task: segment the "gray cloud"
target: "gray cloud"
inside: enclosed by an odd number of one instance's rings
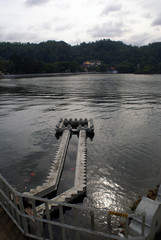
[[[12,31],[14,32],[10,32],[8,33],[6,32],[3,36],[3,41],[18,42],[39,42],[38,35],[36,33],[22,32],[16,32]]]
[[[65,1],[60,1],[60,0],[56,2],[55,5],[60,11],[61,8],[61,12],[63,10],[69,9],[71,6],[71,4]]]
[[[122,22],[116,23],[111,22],[109,23],[105,23],[100,26],[96,25],[92,28],[93,29],[88,30],[88,33],[93,37],[99,37],[101,38],[108,37],[108,38],[121,36],[124,32],[126,32],[126,30],[124,28],[124,26]]]
[[[161,25],[161,16],[158,17],[153,21],[152,26],[157,26]]]
[[[6,37],[5,28],[4,27],[0,25],[0,37],[1,41],[6,41]]]
[[[113,12],[120,11],[122,7],[122,6],[123,5],[119,4],[115,3],[117,4],[112,4],[107,6],[103,11],[102,13],[103,15],[107,15],[111,12]]]
[[[56,31],[64,31],[72,29],[71,28],[71,26],[69,25],[61,25],[55,28]]]
[[[47,30],[51,30],[52,28],[52,24],[47,22],[48,23],[44,23],[41,25],[43,29]]]
[[[151,0],[147,1],[143,0],[142,1],[138,0],[135,1],[139,3],[138,4],[145,8],[145,11],[147,9],[152,11],[154,10],[157,11],[155,10],[160,10],[161,4],[161,2],[158,0]]]
[[[147,12],[149,13],[144,14],[143,16],[147,19],[148,19],[152,18],[151,13]]]
[[[28,6],[34,6],[37,5],[35,6],[42,4],[44,4],[50,1],[51,0],[26,0],[25,4]]]
[[[0,25],[0,32],[6,28],[2,25]]]
[[[125,42],[127,42],[133,45],[141,46],[144,45],[148,44],[150,41],[149,41],[151,37],[152,36],[148,33],[145,33],[145,32],[141,34],[136,34],[131,36],[128,40],[125,40]]]

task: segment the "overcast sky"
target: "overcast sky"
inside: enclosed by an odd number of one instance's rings
[[[78,44],[82,42],[89,42],[104,39],[109,39],[117,41],[122,41],[125,43],[135,45],[145,45],[154,42],[161,41],[161,0],[79,0],[0,0],[0,42],[4,41],[17,42],[32,42],[37,43],[49,40],[64,41],[72,45]]]

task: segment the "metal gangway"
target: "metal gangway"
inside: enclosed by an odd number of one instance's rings
[[[145,239],[145,213],[130,214],[126,214],[118,213],[111,211],[103,209],[88,208],[81,205],[57,202],[44,198],[33,196],[26,195],[21,193],[17,191],[0,175],[0,207],[4,209],[4,210],[22,233],[25,236],[31,239],[48,240],[53,240],[57,239],[62,240],[74,239],[79,240],[92,240],[97,239],[102,240],[106,239],[115,240],[125,240],[129,239],[134,240],[141,240]],[[141,223],[140,226],[140,231],[138,235],[134,237],[130,236],[129,229],[129,224],[132,218],[136,218],[139,217]],[[121,222],[125,221],[124,237],[113,233],[113,225],[116,218],[119,218]],[[97,219],[98,213],[106,219],[103,230],[100,230],[100,226],[97,223]],[[40,203],[45,205],[45,214],[43,217],[38,214],[37,207]],[[48,207],[51,206],[56,208],[52,215],[51,214]],[[66,217],[65,210],[69,213],[70,217]]]

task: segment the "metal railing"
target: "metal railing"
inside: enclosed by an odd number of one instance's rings
[[[35,239],[44,240],[55,240],[59,239],[66,240],[71,239],[82,240],[89,240],[100,239],[98,240],[111,239],[124,240],[128,239],[128,232],[129,222],[132,217],[136,216],[136,214],[130,214],[130,215],[112,212],[103,210],[101,213],[105,220],[103,229],[100,228],[99,224],[97,224],[98,214],[100,215],[100,210],[92,208],[87,208],[80,205],[54,202],[50,200],[42,198],[30,196],[25,195],[18,192],[0,175],[0,205],[5,211],[23,234],[28,237]],[[115,220],[112,219],[117,217],[124,218],[125,222],[125,237],[122,237],[113,233],[112,225]],[[140,236],[129,238],[132,240],[141,240],[145,239],[144,235],[145,217],[144,213],[138,215],[142,217],[141,232]],[[38,210],[37,204],[45,204],[45,217],[40,216]],[[63,212],[66,211],[66,214]]]

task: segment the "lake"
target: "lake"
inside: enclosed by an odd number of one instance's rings
[[[145,196],[150,188],[155,188],[156,184],[161,184],[161,75],[87,74],[80,74],[80,75],[28,78],[17,78],[0,79],[0,172],[17,190],[22,192],[27,191],[31,188],[43,183],[46,178],[60,140],[55,137],[55,126],[60,118],[94,118],[95,134],[93,140],[87,139],[87,195],[82,203],[86,206],[93,206],[99,208],[109,208],[114,210],[130,212],[129,206],[140,196]],[[72,136],[70,146],[64,173],[60,182],[61,187],[69,187],[74,174],[74,168],[77,145],[77,136]]]

